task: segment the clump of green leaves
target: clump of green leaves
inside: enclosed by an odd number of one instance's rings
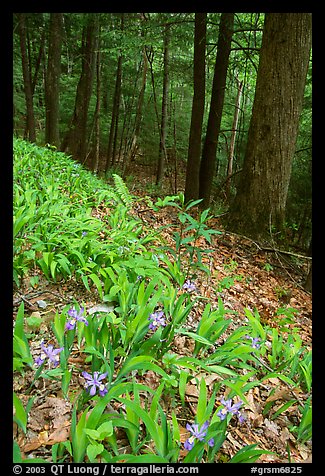
[[[203,199],[193,200],[186,204],[183,192],[173,196],[167,196],[163,199],[158,199],[155,205],[154,209],[159,209],[168,206],[174,207],[178,210],[179,230],[174,232],[173,236],[175,243],[175,248],[167,247],[166,250],[173,255],[175,262],[173,266],[170,262],[168,268],[174,278],[180,285],[184,284],[185,279],[191,277],[197,269],[209,274],[209,268],[202,262],[202,257],[212,251],[206,248],[202,248],[199,243],[200,239],[204,239],[207,243],[211,244],[212,236],[216,234],[221,234],[219,230],[210,229],[207,224],[210,218],[209,209],[199,212],[197,220],[190,214],[190,210],[197,206]]]
[[[29,345],[34,333],[25,334],[24,322],[37,329],[38,323],[24,316],[24,303],[19,306],[14,329],[14,372],[24,374],[26,367],[36,372],[28,391],[32,392],[37,379],[51,380],[61,387],[64,398],[74,400],[69,440],[52,446],[53,461],[93,462],[168,463],[216,462],[232,416],[237,415],[239,406],[248,404],[246,393],[268,378],[277,377],[291,388],[300,385],[309,393],[311,389],[311,352],[304,348],[297,332],[285,337],[275,329],[264,328],[258,314],[245,309],[246,322],[225,338],[232,311],[226,310],[220,297],[218,303],[202,302],[193,279],[197,270],[209,273],[201,258],[210,251],[199,244],[203,239],[210,245],[212,235],[220,232],[208,228],[209,211],[200,212],[195,219],[190,212],[200,201],[195,201],[185,205],[183,194],[158,200],[155,207],[170,206],[176,207],[180,227],[174,234],[175,247],[148,249],[154,235],[145,233],[141,221],[129,215],[133,199],[121,178],[114,174],[115,189],[103,186],[101,182],[62,154],[17,140],[15,144],[14,264],[16,285],[36,265],[48,280],[59,281],[73,276],[81,281],[88,291],[97,291],[102,303],[89,310],[83,302],[75,301],[56,312],[52,325],[52,338],[46,343],[42,342],[36,360],[32,356]],[[186,384],[195,381],[198,390],[197,415],[185,424],[189,434],[184,444],[176,405],[186,406]],[[309,399],[301,410],[301,423],[292,427],[300,442],[308,441],[311,429],[311,405]],[[25,433],[33,396],[24,408],[17,394],[14,394],[15,422]],[[240,449],[229,462],[255,462],[265,451],[251,444]],[[192,355],[180,355],[174,352],[173,345],[177,336],[184,336],[194,343]],[[121,454],[117,437],[120,427],[124,430],[133,454]],[[85,384],[78,396],[70,387],[72,372],[79,373]],[[292,323],[294,310],[280,309],[282,330]],[[156,389],[138,381],[149,371],[160,380]],[[271,414],[275,418],[297,402],[293,398]],[[196,327],[188,328],[188,317],[195,312],[200,313]],[[202,374],[219,376],[209,390]],[[82,365],[71,363],[71,354],[75,351],[83,358]],[[17,442],[14,446],[15,463],[23,461]],[[231,260],[226,266],[229,273],[236,270],[238,263]],[[107,208],[101,217],[93,217],[93,209]],[[165,404],[166,395],[172,399],[171,410]],[[221,283],[219,289],[232,284],[230,275],[229,280]],[[272,412],[274,403],[270,402],[265,412]],[[110,404],[119,410],[107,412]],[[163,251],[168,251],[172,256],[172,262]],[[24,168],[24,182],[20,171],[20,167]]]

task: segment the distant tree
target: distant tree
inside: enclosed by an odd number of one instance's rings
[[[98,32],[97,43],[96,50],[97,48],[96,61],[96,104],[94,118],[95,139],[94,144],[94,155],[92,163],[92,169],[96,174],[99,170],[100,150],[100,123],[101,101],[101,73],[102,69],[101,60],[101,43],[100,39],[101,27],[100,23],[98,23]]]
[[[118,126],[119,114],[121,95],[122,73],[122,66],[123,56],[121,50],[118,59],[116,74],[114,95],[110,129],[108,142],[108,146],[106,164],[105,170],[114,165],[115,161],[117,142]],[[121,13],[121,17],[120,30],[123,31],[124,29],[124,13]]]
[[[166,146],[167,127],[168,107],[169,81],[169,72],[170,62],[169,58],[170,54],[169,50],[170,36],[170,25],[166,23],[164,30],[164,46],[163,87],[162,104],[162,108],[160,130],[159,152],[158,159],[158,164],[156,180],[156,184],[159,185],[161,184],[164,174],[164,170],[165,160],[167,159]]]
[[[26,130],[25,128],[26,137],[32,142],[36,142],[36,136],[35,123],[33,101],[32,80],[31,75],[30,64],[28,59],[27,44],[27,34],[26,13],[18,13],[18,28],[20,40],[20,44],[22,64],[23,78],[25,99],[26,105]]]
[[[243,167],[236,196],[230,209],[228,228],[255,238],[266,237],[271,226],[280,231],[284,223],[287,194],[301,111],[311,46],[311,13],[266,13],[253,109],[251,118]]]
[[[227,73],[231,48],[231,43],[234,24],[234,13],[222,13],[220,21],[217,48],[217,54],[215,66],[209,115],[206,134],[203,148],[200,168],[199,185],[199,195],[203,200],[200,205],[201,209],[209,207],[213,180],[215,172],[216,154],[222,114],[224,99]]]
[[[68,130],[61,144],[61,149],[70,153],[82,163],[86,158],[88,142],[87,124],[89,104],[92,92],[95,58],[95,49],[98,17],[93,14],[87,14],[86,23],[83,28],[82,39],[82,46],[81,50],[82,56],[81,74],[78,82],[74,109]]]
[[[195,13],[194,49],[193,85],[194,89],[192,108],[190,132],[186,173],[185,194],[185,201],[195,200],[199,198],[199,175],[201,155],[201,146],[202,126],[204,113],[205,93],[205,61],[206,39],[206,29],[207,13]]]
[[[45,79],[45,108],[46,112],[45,133],[45,142],[59,147],[59,85],[61,66],[61,52],[63,23],[63,13],[51,13],[50,16],[49,37],[48,52],[48,60]]]

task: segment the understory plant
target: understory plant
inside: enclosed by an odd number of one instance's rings
[[[201,238],[211,244],[212,235],[219,232],[208,228],[208,211],[201,212],[196,220],[189,212],[198,202],[185,205],[183,195],[158,200],[156,207],[176,206],[181,227],[174,235],[175,247],[166,249],[154,243],[158,233],[147,232],[141,222],[131,214],[133,199],[119,177],[113,175],[115,189],[103,186],[101,182],[64,155],[17,140],[15,144],[14,233],[14,278],[17,285],[36,268],[48,281],[63,282],[73,277],[96,296],[100,304],[90,307],[81,296],[55,311],[48,333],[42,335],[39,330],[26,334],[24,301],[19,305],[14,328],[14,372],[22,377],[27,370],[33,372],[33,378],[26,392],[31,395],[24,407],[16,391],[14,395],[15,420],[20,430],[26,433],[36,382],[42,380],[45,388],[49,380],[61,390],[64,399],[72,404],[69,439],[52,445],[52,459],[54,463],[63,462],[190,463],[217,462],[228,431],[234,425],[245,425],[249,408],[248,391],[272,377],[277,377],[292,388],[301,384],[308,393],[311,389],[311,353],[302,347],[298,334],[285,338],[274,330],[262,325],[258,313],[245,310],[245,320],[241,326],[229,333],[230,316],[236,312],[225,308],[221,297],[215,304],[199,295],[197,271],[209,272],[202,258],[209,250],[200,246]],[[301,410],[301,423],[291,428],[299,440],[305,442],[310,438],[311,404],[309,399]],[[254,445],[245,445],[228,462],[253,462],[268,451]],[[188,409],[186,393],[188,383],[196,385],[198,397],[191,413]],[[179,352],[175,343],[179,337],[192,342],[191,352]],[[24,462],[17,442],[14,442],[14,457],[16,462]],[[118,442],[122,431],[128,443],[128,452],[122,450]],[[267,410],[273,414],[286,412],[289,406],[274,411],[271,404]],[[22,167],[27,172],[23,182],[18,172]],[[188,327],[189,321],[195,314],[197,324]],[[37,338],[38,345],[31,350],[31,340]],[[214,382],[208,386],[206,377],[212,377]],[[81,388],[78,393],[75,388],[76,378]],[[150,375],[154,382],[149,385]]]

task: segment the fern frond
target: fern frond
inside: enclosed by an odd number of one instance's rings
[[[131,207],[133,203],[133,198],[130,193],[125,183],[121,177],[117,174],[112,174],[112,175],[114,182],[115,187],[115,191],[123,205],[128,206],[126,207]]]

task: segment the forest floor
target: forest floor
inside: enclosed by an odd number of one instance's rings
[[[278,309],[294,309],[294,321],[286,321],[285,333],[298,327],[303,346],[311,350],[312,328],[312,296],[303,289],[303,283],[306,277],[308,261],[261,248],[258,244],[248,238],[224,231],[218,218],[211,218],[208,224],[210,228],[223,231],[221,235],[213,235],[212,246],[202,241],[199,246],[213,248],[212,252],[208,254],[209,277],[198,275],[196,279],[197,293],[206,297],[214,304],[221,298],[225,308],[237,314],[228,314],[231,322],[223,339],[245,320],[245,308],[258,311],[262,324],[277,328],[283,333],[284,314],[278,313]],[[271,378],[262,385],[249,390],[247,396],[250,405],[246,420],[243,424],[231,423],[222,450],[226,462],[244,445],[257,443],[258,447],[275,453],[262,455],[257,462],[289,463],[311,462],[311,443],[299,444],[288,429],[288,425],[297,420],[299,402],[305,403],[307,396],[299,386],[293,389],[277,378]],[[57,383],[53,381],[44,388],[36,389],[35,399],[40,403],[29,415],[28,431],[26,436],[16,427],[16,437],[22,452],[26,456],[50,458],[52,444],[68,439],[71,409],[64,405]],[[14,296],[14,315],[20,302],[24,301],[26,311],[31,315],[41,315],[44,319],[37,339],[32,343],[37,349],[43,334],[51,332],[50,325],[56,311],[61,309],[74,298],[85,303],[88,308],[98,305],[98,296],[85,290],[84,286],[71,280],[63,284],[49,283],[41,275],[37,287],[31,289],[26,281]],[[172,235],[177,225],[177,210],[168,207],[155,212],[147,207],[145,200],[135,201],[132,213],[142,219],[145,229],[161,229],[160,235],[171,247],[173,242]],[[298,401],[272,421],[261,414],[265,404],[273,400],[277,409],[292,398]],[[30,396],[25,393],[33,378],[32,371],[27,371],[24,378],[14,379],[14,389],[25,405]],[[152,183],[151,172],[147,166],[147,181],[134,170],[134,184],[142,184],[133,187],[128,183],[131,192],[140,198],[150,194],[144,191],[144,184]],[[173,345],[173,351],[180,355],[192,355],[193,341],[184,336],[177,335]],[[198,388],[189,382],[186,388],[186,401],[190,409],[195,407],[198,397]],[[149,370],[141,382],[154,388],[158,386],[157,376]],[[188,324],[194,328],[201,311],[199,306],[189,317]],[[76,396],[83,386],[76,375],[73,380]],[[213,384],[213,378],[208,376],[207,384],[209,391]],[[93,212],[98,218],[103,214],[103,210],[98,209]],[[46,302],[46,309],[39,308],[39,301]],[[73,357],[75,363],[79,357],[76,353]],[[273,388],[275,392],[270,400],[270,392]],[[184,417],[184,426],[180,428],[186,433]],[[220,288],[220,281],[225,284]]]

